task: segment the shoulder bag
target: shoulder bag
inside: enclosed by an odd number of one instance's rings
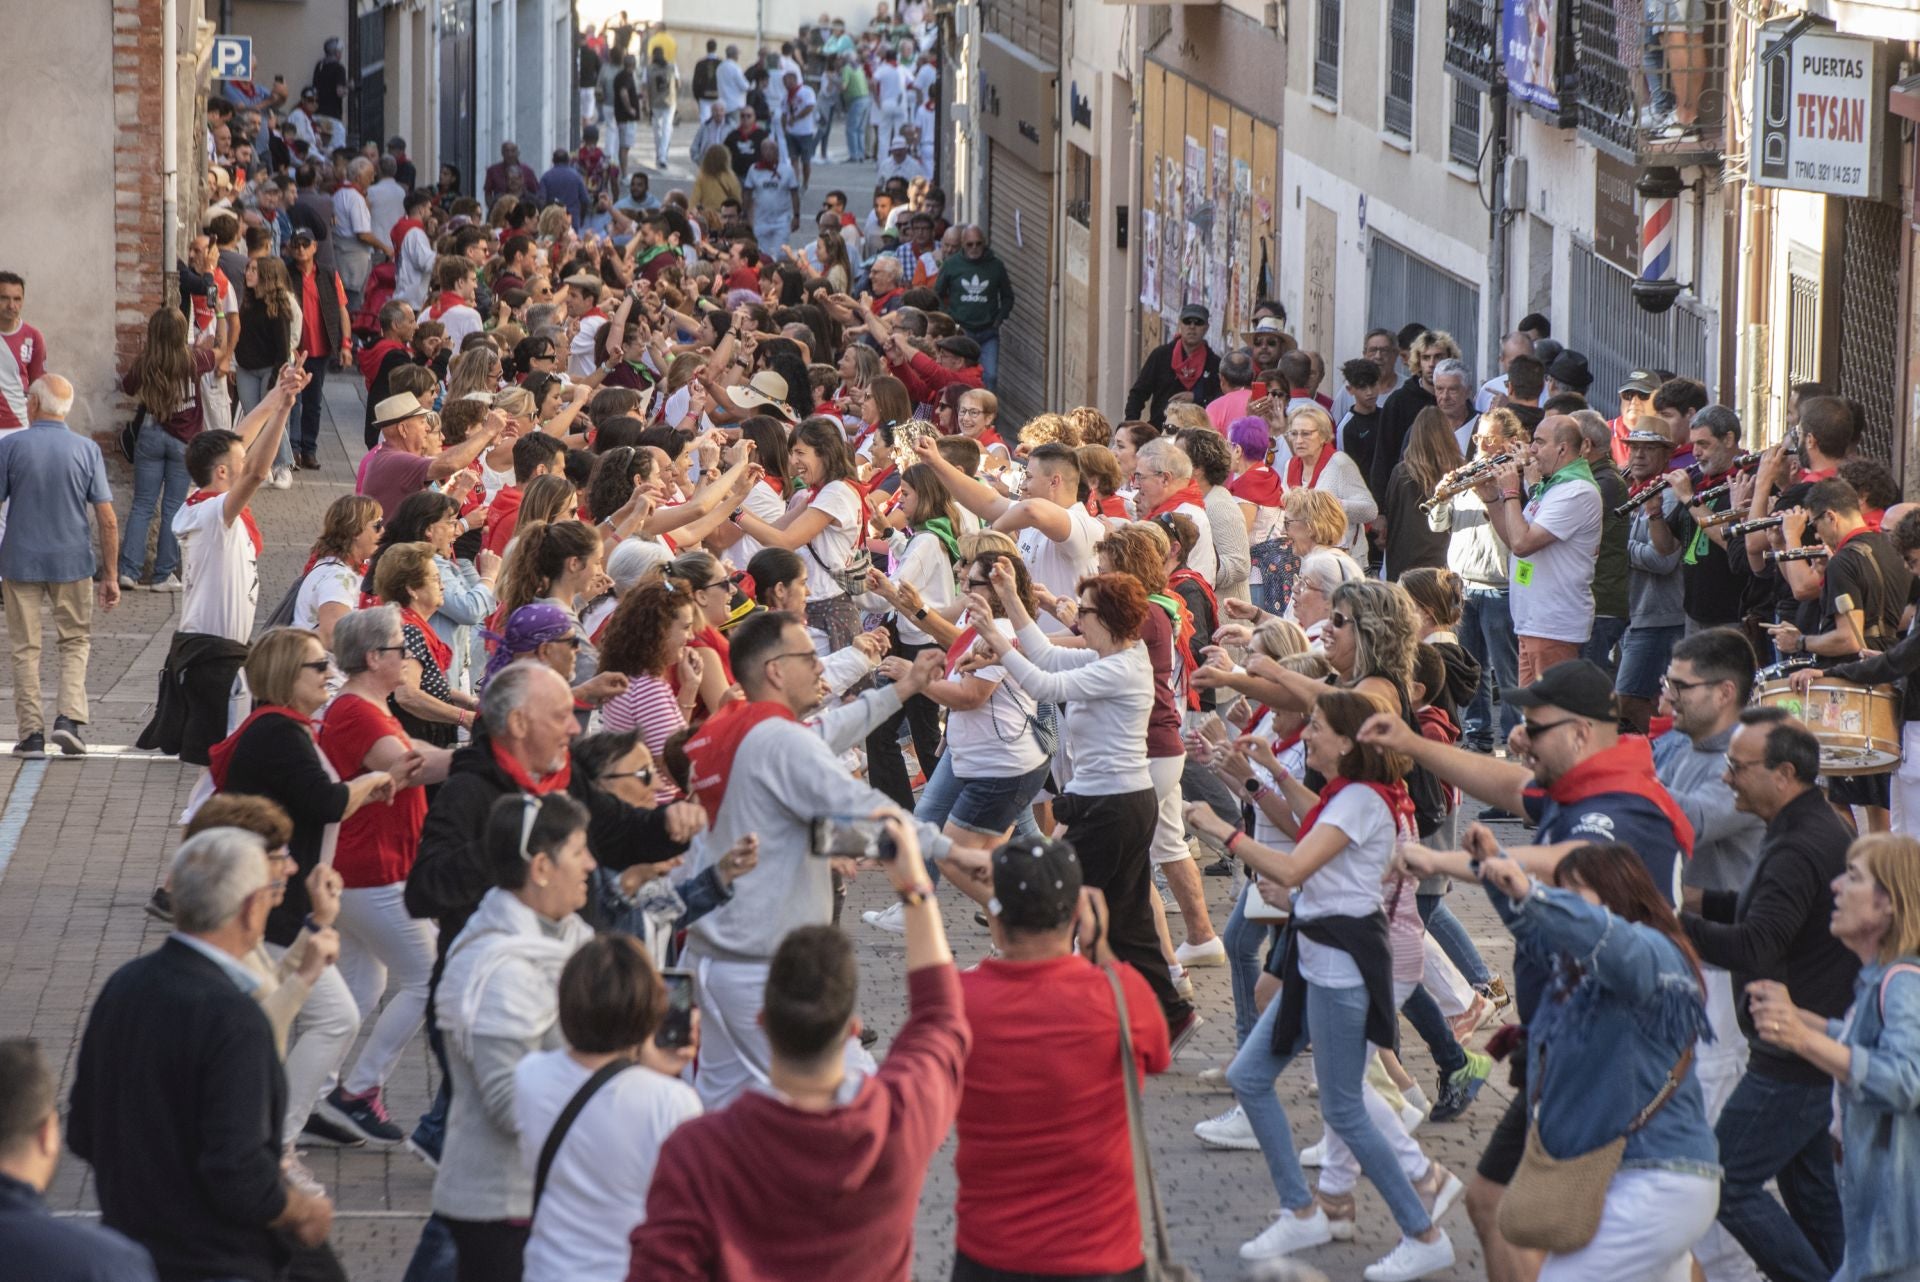
[[[1695,1049],[1690,1043],[1679,1057],[1656,1096],[1614,1140],[1579,1156],[1559,1160],[1548,1153],[1541,1142],[1537,1118],[1544,1060],[1536,1068],[1531,1089],[1531,1113],[1523,1157],[1499,1204],[1498,1225],[1501,1235],[1514,1245],[1562,1255],[1584,1248],[1598,1231],[1609,1186],[1622,1160],[1627,1137],[1645,1126],[1673,1095],[1690,1069]]]
[[[1157,1190],[1145,1135],[1141,1095],[1131,1034],[1128,1004],[1115,964],[1102,967],[1114,992],[1119,1024],[1120,1064],[1133,1162],[1135,1189],[1144,1240],[1144,1276],[1147,1282],[1199,1282],[1199,1275],[1188,1266],[1173,1259],[1163,1209]]]
[[[550,1170],[565,1137],[580,1113],[595,1094],[615,1077],[635,1065],[635,1061],[627,1057],[617,1057],[603,1066],[584,1083],[569,1100],[557,1118],[542,1147],[537,1163],[529,1222],[536,1215]]]

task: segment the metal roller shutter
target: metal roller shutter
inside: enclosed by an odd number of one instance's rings
[[[1001,403],[1001,426],[1014,429],[1036,414],[1059,407],[1052,404],[1048,377],[1052,271],[1052,222],[1056,199],[1051,179],[1014,157],[995,142],[989,152],[988,234],[990,247],[1006,266],[1015,292],[1015,307],[1001,332],[996,391]]]
[[[1866,411],[1865,439],[1859,443],[1862,456],[1898,469],[1902,460],[1896,446],[1901,416],[1898,402],[1899,354],[1905,343],[1900,331],[1899,282],[1901,213],[1895,205],[1859,200],[1830,201],[1829,210],[1840,210],[1844,218],[1844,250],[1838,263],[1839,291],[1838,394],[1859,401]]]

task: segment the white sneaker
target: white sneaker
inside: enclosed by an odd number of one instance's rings
[[[1312,1215],[1303,1219],[1284,1209],[1275,1221],[1256,1237],[1240,1246],[1239,1255],[1244,1260],[1259,1260],[1276,1258],[1332,1241],[1331,1226],[1323,1210],[1316,1205]]]
[[[1197,1079],[1201,1085],[1217,1090],[1223,1089],[1230,1090],[1226,1077],[1227,1068],[1223,1065],[1217,1065],[1201,1070],[1197,1075]]]
[[[152,583],[149,590],[169,593],[182,591],[182,583],[176,574],[170,574],[165,579]]]
[[[1194,1125],[1194,1133],[1208,1148],[1239,1150],[1258,1150],[1259,1142],[1242,1107],[1237,1105],[1223,1113]]]
[[[1226,952],[1224,942],[1218,935],[1202,944],[1183,943],[1175,948],[1175,959],[1184,967],[1203,967],[1224,966],[1226,962]]]
[[[1325,1164],[1326,1150],[1326,1141],[1324,1137],[1300,1152],[1298,1159],[1301,1167],[1320,1167]]]
[[[1411,1282],[1438,1270],[1450,1267],[1455,1263],[1455,1253],[1450,1239],[1443,1231],[1436,1240],[1430,1243],[1404,1236],[1392,1252],[1364,1270],[1363,1276],[1367,1282]]]
[[[903,905],[897,902],[884,909],[863,912],[862,917],[864,922],[886,932],[904,935]]]
[[[122,573],[118,577],[118,585],[124,591],[141,590],[141,585],[133,576]]]
[[[283,1152],[282,1169],[288,1183],[313,1198],[325,1196],[325,1188],[300,1158],[298,1153],[289,1145]]]
[[[270,488],[278,490],[285,490],[290,488],[292,483],[292,468],[285,466],[275,466],[271,472],[268,484]]]

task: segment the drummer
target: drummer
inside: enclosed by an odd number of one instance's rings
[[[1784,656],[1803,652],[1827,661],[1851,661],[1866,651],[1884,652],[1897,640],[1913,577],[1886,534],[1868,528],[1857,491],[1846,481],[1834,476],[1810,486],[1801,507],[1785,510],[1780,531],[1788,547],[1797,547],[1809,527],[1830,551],[1821,585],[1819,632],[1806,636],[1792,623],[1769,624],[1775,645]],[[1834,778],[1828,795],[1837,807],[1865,806],[1869,831],[1887,831],[1890,790],[1887,775]]]
[[[1866,686],[1902,681],[1900,709],[1902,762],[1890,779],[1892,825],[1895,831],[1913,833],[1920,830],[1920,682],[1912,675],[1920,669],[1920,612],[1916,612],[1914,625],[1900,642],[1878,655],[1833,666],[1825,675]],[[1892,544],[1913,576],[1920,579],[1920,505],[1902,504],[1888,510]],[[1817,675],[1812,669],[1794,675],[1794,684],[1804,695]]]
[[[1674,645],[1684,635],[1686,619],[1681,569],[1685,548],[1671,526],[1681,509],[1680,497],[1671,490],[1635,509],[1628,530],[1628,628],[1621,640],[1615,687],[1621,720],[1639,734],[1646,734]],[[1665,474],[1674,443],[1667,432],[1638,426],[1626,436],[1630,492],[1637,495]]]

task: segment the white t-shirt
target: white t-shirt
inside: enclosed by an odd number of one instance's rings
[[[595,340],[599,330],[608,323],[608,317],[591,313],[581,319],[569,347],[569,359],[568,374],[576,379],[590,377],[597,365],[594,356]]]
[[[1293,903],[1297,920],[1331,916],[1368,916],[1383,904],[1381,880],[1393,855],[1398,834],[1393,814],[1374,789],[1358,783],[1346,786],[1323,809],[1317,822],[1334,826],[1349,837],[1349,845],[1306,880]],[[1301,938],[1299,959],[1302,976],[1323,988],[1359,988],[1364,981],[1356,964],[1346,952]]]
[[[183,595],[179,632],[217,635],[241,644],[250,641],[258,598],[257,555],[244,520],[223,522],[224,496],[216,496],[195,504],[183,504],[174,516],[173,529],[181,548]]]
[[[898,64],[882,62],[873,75],[871,87],[876,109],[883,114],[893,112],[905,105],[902,98],[906,81],[905,74]]]
[[[1194,523],[1197,533],[1194,547],[1189,554],[1187,564],[1211,585],[1215,582],[1218,571],[1218,559],[1214,548],[1210,521],[1203,505],[1187,503],[1173,509],[1178,513],[1185,515]]]
[[[807,570],[809,600],[819,600],[845,595],[833,573],[847,568],[863,526],[864,506],[858,491],[846,480],[828,483],[809,503],[805,490],[795,497],[792,505],[816,507],[828,515],[830,523],[798,552]]]
[[[1037,528],[1032,527],[1018,532],[1017,543],[1033,580],[1055,595],[1073,597],[1079,580],[1095,572],[1097,564],[1095,545],[1106,536],[1106,527],[1082,505],[1075,504],[1065,509],[1072,524],[1068,539],[1054,542]],[[1043,630],[1051,634],[1067,632],[1067,627],[1050,614],[1043,613],[1038,621]]]
[[[291,627],[318,630],[318,610],[326,603],[342,604],[351,610],[357,607],[360,594],[361,577],[337,558],[327,556],[317,563],[303,582],[295,604]]]
[[[1552,486],[1525,505],[1525,520],[1554,534],[1558,540],[1524,558],[1509,554],[1511,610],[1516,635],[1580,644],[1590,639],[1594,608],[1591,588],[1603,523],[1603,498],[1595,485],[1571,479]]]
[[[1007,680],[1004,667],[992,664],[971,674],[983,680],[998,683],[984,704],[975,710],[949,710],[946,726],[947,750],[952,754],[954,775],[961,779],[1011,779],[1032,772],[1046,759],[1029,723],[1035,709],[1035,701],[1017,683]]]
[[[741,180],[751,208],[751,220],[758,244],[773,247],[782,245],[794,226],[794,210],[790,193],[798,189],[799,185],[792,168],[784,159],[770,170],[758,164],[751,166]]]
[[[746,512],[769,524],[778,522],[787,510],[788,506],[785,496],[765,483],[756,483],[749,491],[741,505]],[[729,559],[737,566],[743,568],[764,545],[743,532],[741,538],[728,552]]]
[[[783,104],[782,126],[786,133],[798,137],[811,137],[815,132],[818,122],[818,110],[808,111],[805,115],[794,118],[797,113],[817,106],[817,96],[814,90],[806,85],[803,81]]]
[[[567,1132],[555,1156],[525,1250],[524,1275],[528,1282],[624,1282],[630,1265],[629,1233],[645,1220],[646,1197],[662,1143],[675,1128],[703,1111],[697,1093],[683,1082],[637,1066],[617,1075],[590,1099]],[[529,1176],[536,1171],[539,1155],[562,1109],[592,1074],[562,1049],[527,1054],[515,1068],[514,1112],[522,1163]]]
[[[951,604],[956,597],[955,568],[937,534],[922,530],[907,537],[897,533],[892,537],[888,576],[897,583],[911,583],[928,609],[941,609]],[[933,643],[932,636],[916,625],[911,613],[894,612],[896,626],[903,644],[921,646]],[[877,613],[889,613],[893,608],[877,595],[863,594],[861,606]]]
[[[465,338],[482,330],[484,323],[477,309],[470,305],[462,304],[447,309],[437,318],[445,328],[447,341],[452,350],[458,351]]]

